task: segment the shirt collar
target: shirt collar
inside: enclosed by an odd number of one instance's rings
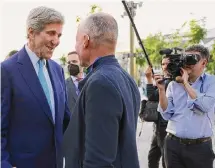
[[[117,63],[118,65],[118,63],[114,55],[108,55],[104,56],[101,56],[96,58],[92,64],[87,68],[87,72],[86,73],[87,75],[96,67],[102,63],[103,64],[107,62],[110,64],[111,63]]]
[[[75,82],[78,78],[76,76],[72,76],[71,74],[72,81]],[[85,76],[85,74],[83,72],[82,78],[86,77]]]
[[[205,76],[205,72],[203,72],[196,80],[195,82],[189,82],[191,85],[195,83],[200,80],[201,80],[203,83],[206,75]]]
[[[89,73],[93,70],[93,66],[98,60],[102,58],[103,57],[97,57],[93,63],[87,68],[87,75]]]
[[[77,79],[77,77],[73,76],[71,76],[73,82],[75,82]]]
[[[26,43],[25,47],[26,51],[29,56],[31,61],[34,66],[37,66],[37,64],[40,58],[32,51],[31,50]],[[45,61],[47,60],[43,61],[45,66],[46,66],[47,62]]]

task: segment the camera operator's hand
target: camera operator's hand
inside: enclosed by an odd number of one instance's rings
[[[182,68],[181,67],[181,71],[183,83],[188,83],[188,77],[189,79],[188,71]]]
[[[152,68],[150,66],[146,69],[145,74],[147,81],[148,84],[153,84],[153,79]]]
[[[155,83],[156,81],[156,86],[158,87],[159,91],[159,102],[160,106],[163,110],[164,112],[167,108],[168,104],[168,102],[165,91],[165,84],[163,80],[163,76],[161,75],[154,75]]]
[[[160,91],[165,91],[165,83],[163,81],[163,76],[161,75],[156,74],[155,76],[154,74],[154,80],[155,78],[156,85]]]
[[[188,81],[189,77],[188,72],[189,74],[189,71],[185,69],[181,68],[181,75],[182,73],[181,79],[184,87],[191,99],[196,99],[197,98],[197,94],[195,90],[196,89],[193,89],[191,85],[190,85]]]

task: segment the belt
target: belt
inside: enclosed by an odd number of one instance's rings
[[[196,139],[181,138],[180,138],[170,133],[168,133],[167,136],[168,137],[173,140],[177,140],[178,141],[182,144],[186,145],[199,144],[206,142],[211,140],[211,137],[200,138]]]

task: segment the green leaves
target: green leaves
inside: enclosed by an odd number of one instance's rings
[[[206,71],[211,74],[215,74],[215,40],[214,43],[212,47],[212,49],[210,53],[210,57],[211,56],[208,64],[207,67]]]
[[[146,51],[149,56],[151,62],[156,65],[159,64],[160,64],[162,57],[159,53],[159,51],[168,45],[166,41],[165,43],[164,36],[161,34],[163,33],[158,33],[154,35],[150,34],[146,39],[142,41],[146,50]],[[143,66],[147,63],[146,62],[145,57],[144,58],[142,54],[141,56],[142,50],[140,49],[136,49],[137,57],[136,61],[138,65]]]
[[[92,14],[97,12],[101,12],[102,10],[102,8],[97,5],[93,4],[95,5],[91,5],[91,9],[89,13]]]
[[[80,23],[81,19],[81,17],[80,16],[76,16],[76,23]]]
[[[64,55],[63,54],[61,58],[60,56],[61,65],[64,66],[66,65],[66,56]]]
[[[205,25],[204,22],[205,24],[205,19],[201,19],[200,21],[195,20],[191,20],[189,23],[190,31],[187,33],[189,38],[190,38],[188,42],[189,42],[190,45],[194,44],[198,44],[202,39],[204,39],[207,33],[207,31],[204,26]]]
[[[99,6],[95,4],[94,4],[90,6],[90,10],[87,15],[87,16],[94,13],[99,12],[103,11],[101,10],[103,9]],[[80,23],[81,19],[81,17],[80,16],[76,16],[76,23]]]
[[[147,53],[149,56],[150,60],[154,66],[159,65],[161,61],[162,57],[159,53],[160,50],[166,48],[171,48],[178,47],[185,48],[190,45],[197,44],[198,44],[205,38],[207,34],[207,30],[205,28],[205,24],[206,18],[204,17],[203,19],[197,20],[193,19],[188,22],[184,22],[180,28],[175,30],[176,31],[172,33],[167,35],[163,35],[162,33],[151,34],[148,36],[143,40],[142,40]],[[213,73],[214,73],[215,67],[215,46],[214,44],[213,49],[211,52],[212,56],[207,68],[208,72]],[[146,65],[146,61],[145,57],[141,56],[142,51],[139,47],[136,51],[137,57],[136,61],[138,65],[142,67]],[[185,27],[187,31],[183,31],[185,30]]]

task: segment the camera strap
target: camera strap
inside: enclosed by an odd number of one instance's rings
[[[199,77],[201,78],[201,83],[202,81],[200,89],[200,93],[203,93],[204,92],[203,89],[203,87],[206,76],[204,72],[203,76]]]

